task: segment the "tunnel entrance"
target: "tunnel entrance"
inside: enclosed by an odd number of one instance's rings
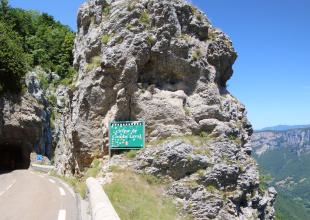
[[[30,165],[30,151],[26,150],[28,149],[20,145],[2,144],[0,144],[0,170],[7,170],[24,169],[28,169]]]

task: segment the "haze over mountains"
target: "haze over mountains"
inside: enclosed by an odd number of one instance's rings
[[[293,129],[308,128],[310,127],[310,124],[306,125],[279,125],[270,127],[266,127],[261,129],[256,130],[256,132],[263,131],[283,131]]]

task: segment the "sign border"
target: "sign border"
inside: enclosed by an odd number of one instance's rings
[[[144,120],[140,120],[142,121],[113,121],[109,122],[108,137],[109,135],[109,155],[111,150],[137,150],[145,148],[145,124]],[[110,135],[111,135],[110,129],[111,131],[111,124],[114,123],[142,123],[143,127],[143,147],[138,146],[136,147],[123,147],[111,148],[110,139],[111,139]]]

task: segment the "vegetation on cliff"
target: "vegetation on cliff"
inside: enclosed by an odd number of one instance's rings
[[[0,5],[0,28],[1,32],[0,39],[0,91],[6,91],[17,92],[21,90],[23,78],[27,71],[36,66],[42,66],[48,72],[56,72],[60,77],[60,81],[66,81],[67,78],[71,78],[74,74],[74,70],[72,66],[73,58],[72,52],[75,35],[68,27],[63,25],[59,22],[55,21],[53,17],[45,13],[40,13],[36,11],[19,9],[10,7],[7,0],[1,0]]]
[[[19,38],[16,33],[15,33],[5,26],[7,25],[0,21],[0,93],[4,91],[12,91],[12,92],[21,90],[22,86],[21,78],[25,75],[26,71],[26,58],[23,52],[22,46]]]

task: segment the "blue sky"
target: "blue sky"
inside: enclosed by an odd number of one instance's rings
[[[256,129],[279,124],[310,124],[310,0],[250,0],[192,0],[193,4],[197,6],[208,15],[214,26],[218,27],[231,37],[239,56],[234,66],[234,76],[229,82],[229,90],[247,106],[249,119]],[[84,0],[46,0],[42,1],[34,0],[11,0],[10,4],[15,7],[37,10],[47,12],[63,23],[68,25],[75,30],[77,9]]]

